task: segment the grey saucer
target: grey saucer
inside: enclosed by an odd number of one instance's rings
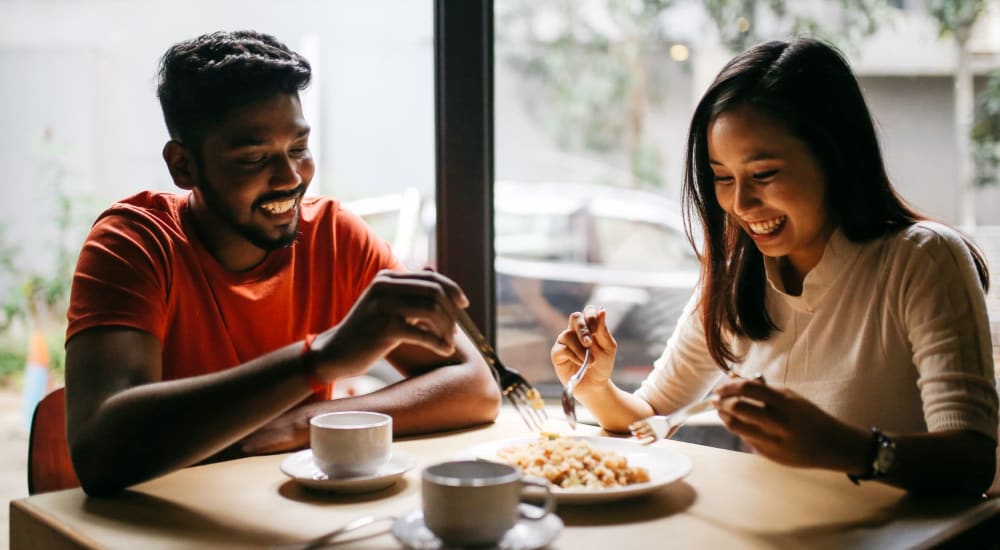
[[[532,550],[544,548],[553,542],[563,527],[563,522],[556,514],[551,513],[539,520],[532,520],[521,518],[504,536],[495,548],[499,550]],[[447,546],[428,529],[424,522],[422,510],[418,509],[406,514],[394,522],[391,531],[396,538],[408,548],[415,550],[434,550],[452,548]],[[519,505],[528,508],[535,514],[542,513],[540,508],[527,504]]]
[[[373,475],[347,478],[330,478],[316,466],[310,449],[305,449],[286,457],[282,462],[280,467],[282,472],[303,485],[313,489],[343,493],[362,493],[376,491],[392,485],[407,472],[415,466],[416,460],[413,456],[398,450],[393,450],[393,454],[389,461],[385,464]]]

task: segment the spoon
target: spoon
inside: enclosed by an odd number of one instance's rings
[[[589,366],[590,358],[590,351],[588,347],[585,351],[584,358],[580,369],[570,377],[563,389],[562,394],[562,408],[571,429],[575,430],[577,424],[575,410],[575,399],[573,395],[576,386],[585,374]]]

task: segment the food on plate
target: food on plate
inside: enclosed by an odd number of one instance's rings
[[[520,467],[526,475],[542,477],[562,489],[606,489],[651,481],[646,468],[629,466],[626,456],[612,450],[596,448],[585,440],[548,433],[542,433],[539,439],[525,444],[509,446],[498,450],[496,454],[500,460]]]
[[[532,387],[527,392],[527,398],[529,403],[533,409],[539,410],[543,410],[545,405],[544,400],[539,392],[536,388]]]

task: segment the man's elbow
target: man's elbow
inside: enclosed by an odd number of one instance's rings
[[[480,368],[476,368],[474,377],[468,381],[469,394],[468,392],[469,402],[474,405],[469,409],[474,417],[468,420],[477,423],[487,423],[492,422],[498,417],[502,396],[500,390],[488,367],[484,363]]]
[[[131,486],[156,476],[146,473],[144,457],[123,456],[121,449],[112,450],[95,441],[69,438],[69,449],[71,461],[82,490],[89,496],[96,497],[112,496],[121,492]]]
[[[70,444],[70,453],[74,469],[82,489],[90,497],[102,497],[111,496],[121,492],[126,486],[111,479],[111,474],[106,468],[102,468],[102,460],[88,453],[85,446],[77,444]]]

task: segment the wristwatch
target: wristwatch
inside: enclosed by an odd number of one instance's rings
[[[895,465],[896,451],[895,442],[883,433],[877,427],[872,426],[871,430],[873,435],[873,445],[870,456],[870,466],[868,471],[859,475],[848,474],[849,479],[856,484],[861,480],[867,480],[880,478],[890,474],[893,470]]]

